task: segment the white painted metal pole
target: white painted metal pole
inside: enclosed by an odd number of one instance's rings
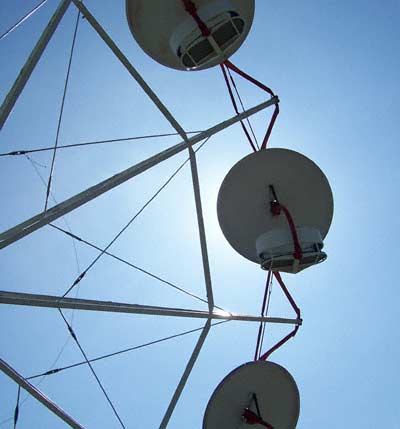
[[[0,249],[7,246],[47,224],[92,200],[97,197],[147,170],[161,162],[168,159],[186,149],[187,143],[181,142],[111,177],[95,185],[59,204],[46,211],[35,216],[0,234]],[[278,102],[278,97],[273,98],[249,109],[239,115],[236,115],[188,139],[191,145],[198,143],[208,137],[213,135],[246,118]]]
[[[297,325],[301,324],[301,319],[291,319],[272,317],[244,315],[236,314],[220,310],[216,310],[210,314],[208,311],[166,307],[150,306],[116,302],[62,297],[47,295],[31,294],[16,292],[0,291],[0,304],[7,304],[53,308],[71,309],[95,311],[135,314],[141,314],[161,316],[184,317],[192,318],[228,320],[255,322],[263,322],[285,324],[293,324]]]
[[[197,218],[198,224],[199,236],[202,258],[204,277],[205,282],[208,306],[210,315],[214,307],[214,302],[211,277],[208,254],[204,221],[202,207],[200,188],[197,165],[196,156],[192,147],[189,143],[188,146],[193,186]]]
[[[0,358],[0,370],[3,372],[34,397],[71,427],[75,429],[83,429],[85,428],[78,423],[63,410],[40,391],[21,375],[5,362]]]
[[[178,401],[185,386],[191,372],[200,352],[211,326],[211,319],[208,319],[198,340],[191,356],[188,362],[184,372],[180,380],[172,398],[169,405],[167,410],[160,425],[160,429],[166,429],[168,423]]]
[[[12,87],[5,98],[0,108],[0,128],[1,130],[24,87],[31,75],[34,69],[56,29],[72,0],[62,0],[43,32],[20,72]]]

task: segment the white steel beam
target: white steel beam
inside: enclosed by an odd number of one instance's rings
[[[25,236],[31,233],[99,196],[147,170],[161,162],[168,159],[186,149],[188,144],[183,141],[113,176],[95,185],[59,204],[35,216],[0,234],[0,249],[5,247]],[[193,145],[254,114],[278,102],[278,97],[273,98],[249,109],[239,115],[236,115],[188,139],[191,145]]]
[[[180,397],[195,363],[197,359],[211,326],[211,319],[208,319],[197,342],[183,374],[179,382],[172,398],[165,414],[160,425],[160,429],[166,429],[168,423],[173,412]]]
[[[214,302],[211,277],[207,247],[205,227],[203,215],[199,181],[196,157],[195,152],[190,144],[188,144],[192,179],[195,200],[196,212],[198,224],[199,236],[202,259],[204,278],[205,282],[208,306],[210,313],[214,307]]]
[[[0,370],[12,379],[20,386],[34,397],[71,427],[75,429],[84,429],[84,428],[57,405],[43,394],[41,391],[34,386],[14,369],[10,366],[4,361],[0,357]]]
[[[47,295],[31,294],[15,292],[0,291],[0,304],[8,304],[52,308],[71,309],[120,313],[141,314],[161,316],[166,316],[211,319],[228,320],[255,322],[262,322],[301,325],[301,319],[292,319],[273,317],[242,315],[220,310],[216,310],[211,312],[207,311],[177,308],[152,306],[115,302],[62,297]]]
[[[24,87],[31,75],[34,69],[56,29],[59,23],[71,2],[71,0],[62,0],[55,12],[49,21],[38,41],[32,51],[14,83],[4,100],[0,108],[0,128],[1,130]]]

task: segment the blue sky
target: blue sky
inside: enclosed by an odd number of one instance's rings
[[[231,58],[235,64],[270,87],[279,95],[281,112],[268,145],[300,151],[319,165],[330,181],[335,201],[334,221],[325,243],[328,261],[299,274],[283,277],[302,311],[304,322],[296,337],[270,357],[289,370],[297,382],[301,397],[301,412],[297,429],[398,427],[400,416],[397,397],[399,354],[397,273],[399,220],[397,196],[399,184],[398,115],[400,57],[398,53],[400,2],[327,1],[271,2],[256,0],[256,13],[251,32],[241,49]],[[174,131],[83,19],[79,26],[59,144],[170,132]],[[184,169],[111,249],[114,253],[203,297],[205,293],[189,167]],[[259,314],[266,274],[232,250],[219,229],[215,209],[217,193],[224,176],[250,149],[238,125],[212,138],[197,155],[216,304],[235,312]],[[128,428],[157,428],[198,336],[193,334],[96,363],[95,368]],[[85,2],[186,130],[202,130],[234,114],[218,67],[193,74],[170,70],[154,62],[141,51],[128,31],[123,0],[107,4],[94,0]],[[1,133],[1,152],[53,146],[76,10],[71,6]],[[61,295],[98,253],[77,242],[78,267],[71,239],[50,228],[44,228],[1,251],[2,290]],[[234,367],[252,359],[258,326],[248,323],[230,322],[211,331],[169,427],[174,428],[201,427],[203,411],[214,388]],[[57,311],[3,305],[1,309],[1,357],[26,376],[48,370],[69,337]],[[102,248],[186,158],[185,152],[66,216],[71,231]],[[179,141],[174,137],[58,151],[52,190],[58,202]],[[202,321],[75,312],[73,326],[89,357],[94,357],[202,326]],[[201,309],[204,305],[104,256],[81,282],[79,297]],[[47,377],[39,387],[87,428],[115,428],[120,427],[88,369],[84,366]],[[0,227],[3,231],[44,209],[45,188],[30,161],[22,157],[0,157],[1,197]],[[0,94],[3,99],[58,2],[51,0],[33,17],[1,42]],[[19,428],[64,427],[62,422],[31,398],[20,409]],[[4,0],[0,6],[0,32],[4,31],[37,2]],[[16,398],[16,384],[0,374],[1,422],[12,416]],[[274,286],[269,315],[293,317],[290,309]],[[264,93],[237,79],[246,107],[263,101]],[[56,366],[63,366],[82,360],[74,343],[69,340]],[[46,178],[50,169],[51,152],[30,155],[38,171]],[[287,332],[287,327],[268,327],[265,348]],[[271,111],[258,115],[253,122],[258,136],[262,136]],[[0,425],[12,429],[12,420]],[[66,227],[61,219],[55,224]]]

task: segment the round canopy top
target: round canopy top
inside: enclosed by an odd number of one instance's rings
[[[177,52],[179,48],[179,43],[194,31],[200,35],[197,25],[194,20],[185,9],[182,0],[126,0],[126,12],[129,26],[132,34],[142,49],[156,61],[168,67],[181,70],[189,69],[183,66]],[[224,11],[229,14],[231,12],[241,17],[244,21],[243,31],[238,40],[227,48],[223,48],[225,59],[233,54],[241,45],[249,32],[253,20],[255,7],[254,0],[194,0],[198,14],[207,25],[209,18],[214,23],[213,13]],[[199,70],[217,65],[222,60],[217,58],[203,66],[195,67]],[[221,19],[216,19],[216,26]]]
[[[236,251],[246,258],[257,263],[261,262],[256,250],[256,240],[262,234],[274,229],[280,229],[289,228],[284,215],[272,216],[270,205],[272,198],[270,187],[272,184],[279,202],[288,208],[296,227],[307,226],[317,228],[324,239],[327,234],[333,217],[333,197],[327,178],[315,163],[300,153],[291,150],[279,148],[271,148],[250,154],[233,166],[224,179],[219,192],[217,206],[219,224],[227,240]]]
[[[241,416],[246,408],[257,414],[259,409],[261,420],[268,423],[277,429],[295,429],[300,411],[300,400],[297,386],[293,378],[285,368],[273,362],[256,361],[245,364],[237,368],[224,378],[215,390],[210,399],[206,409],[203,421],[203,429],[240,428],[261,428],[261,425],[248,425]]]

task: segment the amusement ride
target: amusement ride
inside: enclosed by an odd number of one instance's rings
[[[124,418],[117,411],[97,376],[71,323],[63,313],[65,309],[160,316],[195,318],[206,320],[196,344],[166,409],[158,428],[166,429],[199,355],[215,320],[231,320],[255,322],[258,326],[253,359],[220,376],[221,382],[215,389],[204,412],[203,429],[236,429],[243,428],[296,429],[300,411],[300,394],[293,376],[282,366],[270,360],[271,354],[296,335],[302,323],[301,312],[280,273],[288,273],[292,284],[301,272],[325,261],[328,256],[323,245],[333,218],[333,197],[327,178],[318,166],[303,154],[284,148],[268,148],[279,111],[279,98],[270,88],[231,62],[230,58],[242,45],[250,31],[255,13],[255,0],[126,0],[127,23],[134,39],[144,52],[154,60],[154,68],[167,67],[184,72],[197,72],[214,67],[220,69],[235,113],[232,117],[194,135],[188,134],[87,7],[83,0],[62,0],[44,30],[4,100],[0,112],[0,121],[2,128],[69,6],[77,7],[79,18],[84,18],[166,119],[182,141],[122,171],[57,204],[50,206],[53,167],[58,148],[57,143],[53,148],[53,162],[47,183],[45,209],[0,234],[0,248],[6,248],[44,227],[58,228],[53,222],[133,178],[182,152],[187,151],[191,173],[208,309],[204,311],[190,309],[75,298],[68,296],[84,278],[85,270],[61,296],[57,296],[0,291],[1,304],[58,309],[60,316],[105,395],[119,425],[125,429]],[[254,263],[254,269],[265,269],[267,277],[260,315],[252,316],[221,311],[214,302],[209,259],[195,146],[234,124],[240,124],[250,152],[227,171],[220,187],[216,204],[219,225],[229,245],[244,258]],[[0,370],[19,385],[17,403],[13,419],[16,428],[18,423],[20,389],[24,390],[73,428],[82,429],[83,425],[48,397],[27,377],[18,372],[11,363],[0,359]],[[295,317],[291,319],[267,317],[267,308],[273,280],[277,284],[293,310]],[[238,77],[267,96],[267,100],[249,109],[244,108],[235,83]],[[279,323],[293,326],[292,330],[268,350],[262,350],[266,323]],[[260,145],[256,141],[249,119],[252,115],[270,107],[272,112]],[[46,2],[42,2],[1,37],[4,38]],[[28,155],[23,149],[1,154],[5,156]],[[80,240],[72,231],[62,230],[71,237]],[[56,374],[60,370],[50,369],[45,375]],[[101,255],[108,253],[108,247],[99,250]]]

